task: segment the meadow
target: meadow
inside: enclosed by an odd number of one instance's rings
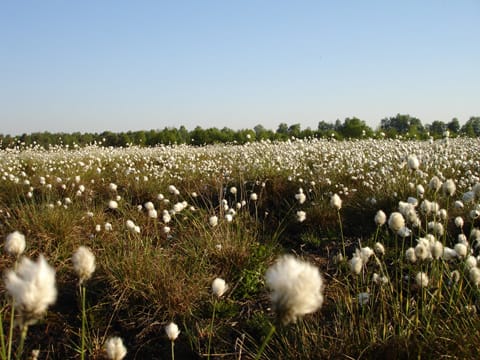
[[[0,359],[26,358],[39,359],[263,359],[478,358],[480,338],[480,256],[480,140],[468,138],[448,138],[432,141],[378,140],[339,141],[322,139],[248,142],[242,145],[172,146],[112,148],[100,146],[43,148],[25,145],[0,152],[0,270],[3,275],[0,285]],[[42,287],[51,280],[49,290]]]

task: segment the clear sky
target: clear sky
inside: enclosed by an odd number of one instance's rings
[[[480,0],[377,0],[293,1],[271,0],[202,0],[138,1],[104,0],[60,1],[42,0],[28,1],[0,0],[0,133],[13,135],[38,131],[65,132],[93,132],[161,129],[166,126],[207,127],[253,128],[257,124],[275,130],[281,122],[315,128],[320,120],[331,122],[355,115],[375,128],[382,118],[402,113],[421,118],[423,125],[438,119],[447,122],[456,116],[462,124],[471,116],[480,116]]]

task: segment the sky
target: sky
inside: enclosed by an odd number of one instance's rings
[[[184,126],[191,130],[197,126],[239,129],[252,128],[259,124],[274,131],[280,123],[295,124],[316,129],[319,121],[333,122],[356,116],[375,129],[382,119],[400,113],[418,117],[424,125],[438,119],[447,123],[456,116],[462,125],[470,116],[480,116],[480,3],[476,0],[383,0],[294,1],[272,0],[193,0],[157,1],[86,0],[78,1],[28,0],[22,1],[0,0],[0,133],[15,135],[40,131],[69,132],[135,131]]]

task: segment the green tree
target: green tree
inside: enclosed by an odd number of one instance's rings
[[[460,126],[459,120],[457,118],[453,118],[447,125],[447,129],[449,130],[451,134],[458,134],[459,132],[461,127]]]
[[[380,129],[384,132],[390,137],[394,136],[398,134],[403,135],[408,135],[415,138],[424,132],[424,128],[420,120],[407,114],[408,115],[397,114],[395,117],[385,118],[381,120]]]
[[[345,118],[344,122],[339,131],[341,135],[345,138],[359,138],[367,136],[371,136],[373,132],[371,128],[367,126],[365,122],[355,117],[351,118]]]
[[[462,126],[461,131],[464,134],[470,137],[476,137],[480,136],[480,117],[470,117],[470,119]]]
[[[297,124],[290,125],[288,129],[288,135],[291,137],[299,138],[301,133],[301,125],[297,123]]]
[[[436,137],[434,138],[442,137],[447,128],[447,125],[443,122],[438,120],[434,120],[429,126],[427,126],[428,131],[429,131],[431,136]]]

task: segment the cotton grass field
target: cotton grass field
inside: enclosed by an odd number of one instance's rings
[[[263,359],[478,358],[480,338],[480,257],[480,141],[476,139],[446,139],[434,141],[366,140],[340,142],[316,139],[281,142],[250,142],[243,145],[177,146],[110,148],[99,146],[43,149],[31,146],[1,151],[0,157],[0,234],[2,239],[0,299],[0,359]]]

